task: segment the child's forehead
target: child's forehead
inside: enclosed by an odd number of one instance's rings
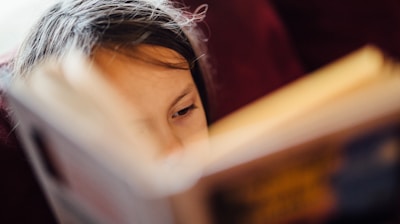
[[[142,46],[134,56],[119,53],[115,51],[106,50],[98,50],[92,57],[93,61],[97,68],[101,70],[101,74],[109,81],[113,83],[118,83],[118,87],[125,87],[131,91],[134,89],[143,93],[146,92],[146,88],[149,87],[150,92],[154,92],[153,88],[161,89],[165,89],[165,92],[171,92],[172,89],[177,88],[180,84],[185,85],[189,82],[194,83],[190,70],[188,68],[188,64],[183,57],[174,51],[167,48],[155,46]]]
[[[95,59],[99,54],[104,58],[104,54],[112,60],[116,58],[123,61],[139,61],[145,63],[152,64],[156,66],[178,69],[190,70],[189,64],[185,58],[180,54],[174,50],[166,47],[155,45],[141,44],[134,47],[130,47],[122,49],[116,49],[101,47],[96,48],[92,54]]]

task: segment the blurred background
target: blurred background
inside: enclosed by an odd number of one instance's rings
[[[53,0],[0,0],[0,55],[8,52],[14,50],[22,38],[29,28],[35,21],[38,16],[44,11]]]
[[[192,12],[202,4],[208,4],[209,8],[204,25],[207,34],[209,49],[215,71],[216,93],[214,111],[212,121],[216,120],[249,103],[304,75],[317,69],[338,58],[367,44],[375,44],[390,55],[396,58],[400,57],[400,0],[338,0],[334,1],[326,0],[305,0],[301,1],[289,0],[173,0],[179,2],[184,2]],[[6,53],[15,50],[24,35],[37,18],[54,0],[0,0],[0,59]]]

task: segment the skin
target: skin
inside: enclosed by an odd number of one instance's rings
[[[191,75],[187,61],[178,53],[170,49],[158,46],[144,45],[139,45],[133,52],[134,57],[101,48],[95,51],[93,57],[94,61],[109,82],[120,90],[121,94],[137,109],[136,119],[142,129],[151,134],[157,140],[159,145],[164,153],[169,153],[174,151],[188,148],[194,143],[198,142],[207,138],[208,134],[207,124],[204,109],[198,91]],[[167,64],[175,65],[173,67],[165,66]]]

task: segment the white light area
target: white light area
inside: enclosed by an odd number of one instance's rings
[[[30,28],[37,20],[40,15],[48,8],[50,4],[54,3],[57,0],[0,0],[0,55],[4,54],[13,50],[17,48]]]

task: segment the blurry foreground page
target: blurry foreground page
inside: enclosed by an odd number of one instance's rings
[[[120,97],[118,91],[108,84],[94,64],[78,53],[73,52],[61,62],[48,62],[38,68],[25,79],[16,80],[8,92],[9,99],[15,117],[18,121],[17,129],[42,185],[60,222],[65,223],[174,223],[172,211],[166,198],[173,193],[179,192],[193,185],[201,175],[204,162],[202,158],[207,150],[192,150],[179,153],[180,157],[173,159],[162,157],[161,149],[157,148],[157,139],[153,139],[150,132],[147,136],[139,127],[135,126],[135,107],[129,104]]]
[[[203,179],[194,187],[175,199],[176,207],[181,208],[182,223],[187,223],[193,217],[208,217],[202,219],[210,223],[383,223],[399,223],[400,183],[399,184],[400,145],[400,65],[386,57],[376,48],[367,46],[245,107],[222,120],[210,128],[211,158]]]
[[[398,188],[400,97],[400,72],[398,64],[387,58],[376,48],[367,46],[233,113],[210,127],[210,148],[199,150],[188,150],[173,161],[160,158],[153,137],[141,137],[135,128],[125,122],[135,115],[135,108],[121,102],[116,91],[100,78],[94,65],[79,56],[74,56],[63,63],[49,63],[41,67],[27,80],[18,80],[8,93],[12,108],[19,123],[17,128],[34,168],[61,223],[287,223],[334,223],[397,222],[399,201]]]

